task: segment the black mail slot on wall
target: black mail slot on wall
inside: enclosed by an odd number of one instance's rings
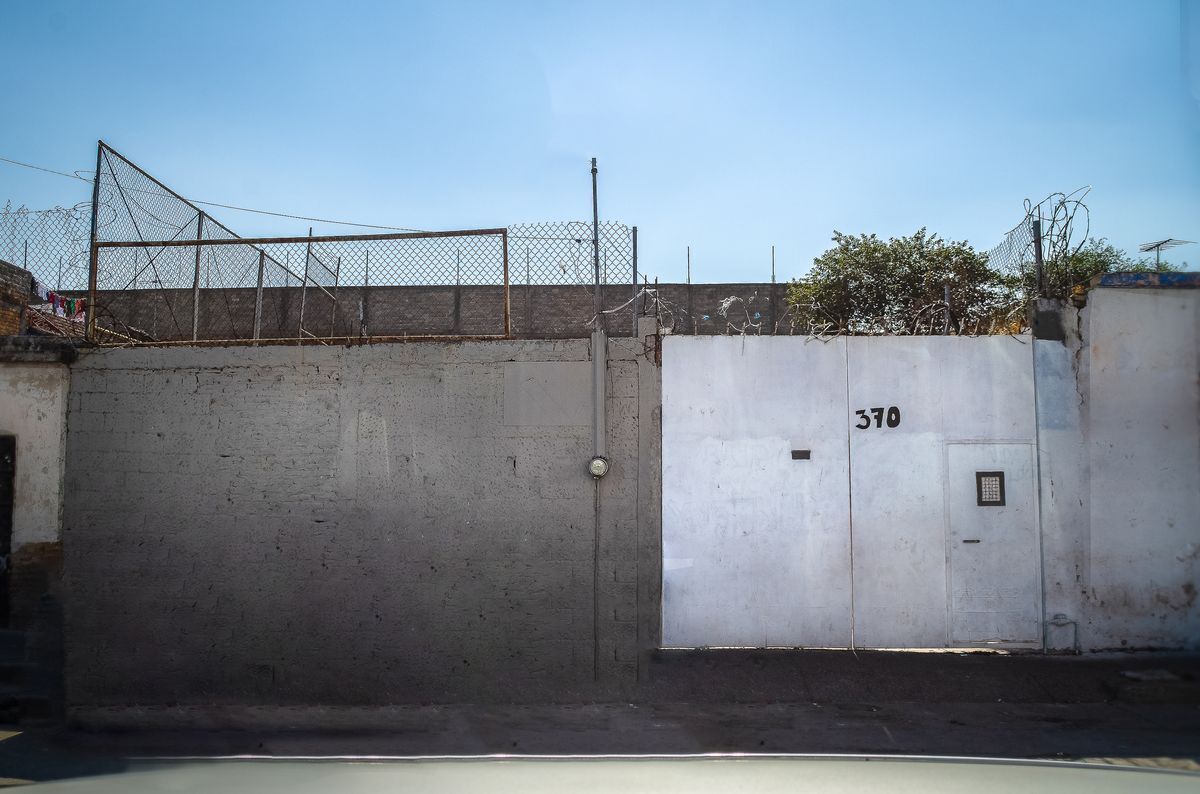
[[[809,460],[811,456],[811,451],[807,449],[794,449],[790,451],[792,460]]]

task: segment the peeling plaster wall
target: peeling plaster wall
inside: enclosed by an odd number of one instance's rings
[[[1067,310],[1066,324],[1068,331],[1066,342],[1034,340],[1040,479],[1040,508],[1045,608],[1045,618],[1061,615],[1076,624],[1045,625],[1044,635],[1048,648],[1070,651],[1082,637],[1077,633],[1083,607],[1083,592],[1089,580],[1090,493],[1086,439],[1086,375],[1080,377],[1077,372],[1084,365],[1077,326],[1077,311]]]
[[[1085,367],[1079,372],[1086,396],[1090,531],[1086,556],[1085,620],[1082,630],[1085,647],[1200,647],[1200,468],[1200,291],[1189,289],[1093,289],[1083,313]]]
[[[16,467],[12,546],[15,551],[27,544],[59,541],[62,508],[65,441],[65,412],[70,372],[64,364],[0,363],[0,435],[14,435],[16,439]]]

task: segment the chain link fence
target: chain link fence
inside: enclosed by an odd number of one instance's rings
[[[1034,296],[1067,298],[1076,285],[1069,265],[1071,260],[1089,240],[1090,214],[1084,199],[1091,190],[1085,187],[1069,193],[1054,193],[1036,204],[1026,200],[1024,219],[1006,234],[1001,243],[988,252],[989,265],[1012,280],[1013,285]]]
[[[286,341],[302,342],[375,341],[429,337],[584,336],[595,321],[592,299],[595,270],[592,224],[583,222],[541,222],[496,229],[325,236],[245,239],[102,142],[97,156],[95,249],[89,245],[92,203],[40,212],[5,207],[0,216],[0,257],[29,269],[47,287],[72,298],[89,297],[89,326],[67,324],[69,335],[88,336],[100,344]],[[636,278],[636,230],[618,222],[600,224],[599,261],[601,285],[632,285]],[[607,289],[604,306],[628,299],[621,290]],[[512,287],[522,289],[514,315]],[[619,332],[626,318],[608,318]],[[94,291],[89,284],[89,268],[94,264]]]
[[[437,336],[508,336],[505,229],[429,233],[285,238],[182,240],[101,242],[97,244],[97,323],[132,342],[150,343],[202,341],[339,341]]]
[[[83,203],[70,208],[58,207],[47,210],[31,210],[24,207],[14,208],[9,202],[0,211],[0,259],[30,271],[45,285],[58,291],[85,290],[87,286],[91,208],[90,203]]]

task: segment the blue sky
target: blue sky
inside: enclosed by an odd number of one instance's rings
[[[0,0],[0,48],[8,65],[0,103],[0,156],[65,170],[92,168],[96,138],[103,139],[188,197],[308,215],[428,229],[470,228],[540,220],[586,218],[590,215],[589,156],[600,158],[601,216],[639,225],[642,269],[667,280],[682,280],[688,244],[696,281],[765,280],[774,243],[780,278],[801,275],[835,230],[900,235],[922,227],[987,249],[1020,220],[1023,200],[1091,184],[1092,231],[1131,251],[1147,240],[1170,236],[1200,241],[1200,69],[1185,71],[1180,0],[1125,2],[558,3],[78,2]],[[0,199],[37,208],[87,200],[88,185],[0,164]],[[220,210],[216,215],[241,234],[304,233],[308,224]],[[1200,264],[1200,245],[1178,249],[1173,258]]]

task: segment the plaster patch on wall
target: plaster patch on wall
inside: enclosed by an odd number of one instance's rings
[[[591,423],[591,364],[587,362],[509,362],[505,364],[504,403],[504,424],[520,426],[585,426]]]

